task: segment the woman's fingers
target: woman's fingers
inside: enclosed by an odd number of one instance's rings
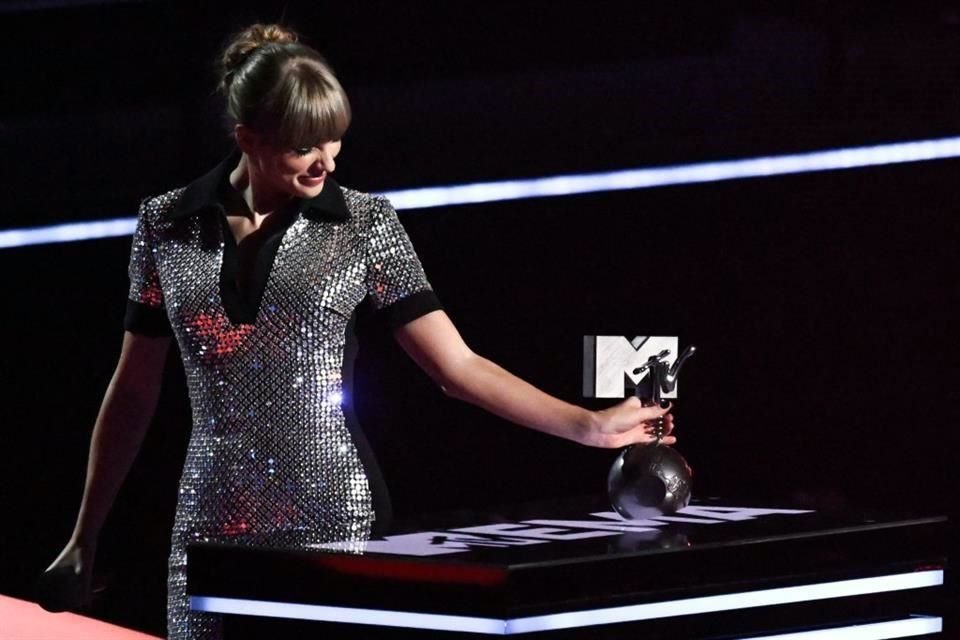
[[[64,611],[80,611],[90,604],[91,596],[92,568],[94,548],[81,546],[71,541],[56,559],[39,578],[37,585],[37,598],[40,605],[46,610],[55,612]]]
[[[668,435],[672,432],[674,427],[674,423],[672,414],[667,414],[663,419],[663,434]]]
[[[601,446],[616,448],[626,446],[633,444],[652,444],[658,441],[656,428],[652,424],[646,423],[642,423],[634,428],[616,435],[611,435],[607,443]],[[659,439],[662,444],[669,445],[675,444],[677,440],[676,436],[671,434],[663,433]]]
[[[652,406],[644,406],[638,398],[634,397],[630,397],[614,409],[622,409],[629,413],[631,420],[634,424],[642,422],[652,422],[669,415],[672,405],[666,407]]]
[[[644,406],[638,398],[631,396],[618,405],[599,412],[602,419],[590,442],[595,446],[614,448],[635,444],[651,444],[658,440],[656,433],[660,432],[660,442],[671,446],[677,439],[672,435],[675,425],[671,412],[672,404],[665,407],[655,406]]]
[[[672,408],[672,404],[665,407],[655,406],[644,406],[637,399],[637,402],[640,406],[640,411],[643,419],[648,421],[662,418],[668,415]]]

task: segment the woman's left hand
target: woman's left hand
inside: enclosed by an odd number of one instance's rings
[[[656,442],[657,438],[655,425],[657,420],[663,419],[662,444],[674,445],[677,439],[672,434],[674,426],[673,417],[670,413],[672,405],[665,408],[655,406],[645,407],[637,397],[630,397],[609,409],[593,412],[593,421],[583,443],[587,445],[606,448],[618,448],[633,444],[648,444]]]

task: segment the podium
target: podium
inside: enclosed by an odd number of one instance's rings
[[[675,515],[642,520],[622,520],[600,496],[545,502],[487,511],[468,511],[424,517],[398,525],[388,535],[359,544],[331,543],[314,549],[277,549],[257,540],[210,542],[188,547],[188,588],[193,609],[224,614],[225,639],[280,637],[395,639],[513,636],[532,639],[629,638],[704,640],[743,638],[800,640],[858,638],[943,638],[953,620],[945,587],[947,518],[904,514],[834,513],[715,499],[696,501]]]

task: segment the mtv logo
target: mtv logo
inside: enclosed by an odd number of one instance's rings
[[[641,388],[640,396],[653,397],[642,385],[650,386],[649,371],[645,370],[637,374],[633,374],[634,369],[646,364],[649,357],[654,356],[667,349],[671,353],[663,360],[672,364],[678,356],[679,348],[679,341],[677,336],[637,336],[631,339],[624,336],[584,336],[583,383],[583,396],[590,398],[622,398],[628,395],[633,395],[637,387]],[[660,394],[664,398],[676,398],[677,394],[675,390]]]

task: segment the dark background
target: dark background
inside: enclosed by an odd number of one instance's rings
[[[340,183],[367,191],[667,164],[960,135],[960,3],[746,2],[731,3],[399,2],[180,3],[146,2],[9,2],[0,4],[0,164],[3,228],[134,215],[139,199],[184,184],[209,168],[229,150],[211,63],[229,33],[254,21],[284,20],[328,55],[352,99],[355,115],[336,170]],[[610,404],[580,399],[582,335],[678,335],[701,350],[686,367],[676,410],[681,450],[697,470],[696,493],[838,509],[860,506],[956,514],[952,461],[958,448],[956,305],[959,160],[677,187],[400,212],[434,286],[470,346],[556,396],[595,407]],[[69,535],[81,493],[90,430],[120,346],[129,238],[0,250],[6,291],[3,396],[5,412],[0,592],[29,598],[33,578],[53,559]],[[357,378],[358,409],[383,465],[399,516],[601,491],[615,452],[592,450],[521,429],[446,398],[400,353],[374,318],[361,318],[363,344]],[[101,541],[99,616],[162,633],[166,546],[190,415],[182,376],[174,353],[156,422]]]

